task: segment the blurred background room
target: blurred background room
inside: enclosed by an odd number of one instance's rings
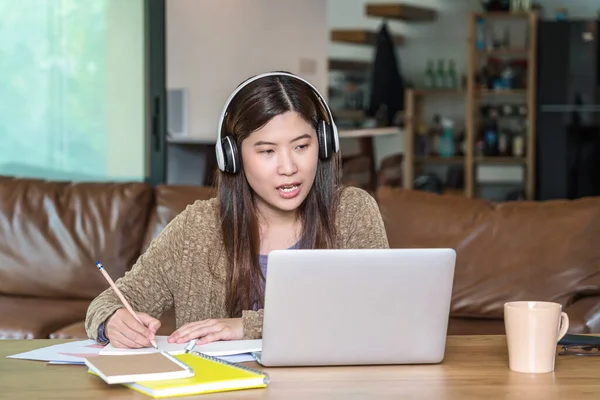
[[[273,0],[97,0],[91,3],[75,0],[15,2],[0,0],[3,22],[0,33],[2,83],[0,116],[0,175],[50,179],[99,180],[134,180],[191,185],[210,185],[215,167],[213,149],[219,112],[230,91],[247,76],[270,70],[287,70],[311,80],[327,97],[341,131],[345,181],[372,190],[383,184],[493,200],[571,198],[600,194],[600,179],[591,172],[600,170],[598,75],[598,16],[600,6],[595,0],[431,0],[421,1],[313,0],[309,1]]]

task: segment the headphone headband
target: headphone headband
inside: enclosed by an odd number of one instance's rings
[[[323,97],[313,84],[305,79],[290,73],[284,72],[267,72],[251,77],[239,85],[231,94],[225,103],[219,119],[217,132],[218,134],[216,143],[217,153],[219,153],[219,149],[221,145],[221,138],[222,126],[230,103],[240,90],[252,82],[253,82],[264,77],[273,76],[285,76],[297,79],[308,85],[314,92],[322,105],[325,109],[329,120],[329,124],[331,125],[336,142],[334,145],[337,150],[339,147],[337,126],[335,125],[331,111]]]

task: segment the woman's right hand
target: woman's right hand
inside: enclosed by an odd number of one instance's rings
[[[141,324],[130,314],[126,308],[119,308],[107,321],[105,331],[106,336],[114,347],[121,348],[135,348],[152,347],[151,340],[161,325],[160,321],[145,313],[136,313],[143,324]]]

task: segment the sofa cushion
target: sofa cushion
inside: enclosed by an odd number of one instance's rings
[[[100,259],[114,280],[123,275],[133,264],[139,255],[152,199],[152,188],[144,183],[81,183],[51,182],[33,179],[1,179],[0,184],[0,293],[27,296],[92,299],[108,286],[93,264]]]
[[[85,328],[85,320],[81,321],[78,321],[50,334],[50,338],[55,339],[87,339],[87,334]],[[175,314],[173,308],[164,313],[159,319],[161,322],[161,326],[157,332],[157,335],[167,336],[174,332],[176,326],[175,319]]]
[[[64,300],[44,298],[11,296],[0,295],[0,339],[29,339],[48,338],[50,334],[59,328],[85,318],[89,300]]]
[[[502,318],[504,302],[516,300],[542,300],[559,302],[565,307],[581,297],[600,294],[600,247],[597,242],[600,237],[600,198],[588,198],[571,201],[561,200],[542,202],[512,202],[495,204],[491,202],[396,188],[382,187],[376,192],[391,248],[409,248],[448,247],[457,250],[457,257],[451,309],[451,315],[457,317]]]
[[[187,205],[193,204],[196,200],[206,200],[215,197],[216,193],[215,189],[211,187],[176,185],[158,185],[155,190],[155,205],[150,215],[147,229],[141,251],[145,251],[149,246],[151,242],[175,216],[184,211]]]

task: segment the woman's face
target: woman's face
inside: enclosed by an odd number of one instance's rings
[[[262,128],[250,134],[241,144],[241,149],[244,171],[249,184],[256,194],[257,204],[261,213],[272,216],[294,212],[306,198],[314,182],[318,163],[318,142],[314,128],[302,118],[298,112],[289,111],[273,118]]]

